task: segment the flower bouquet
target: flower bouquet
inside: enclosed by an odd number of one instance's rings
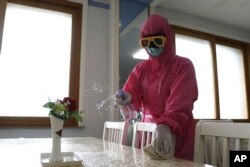
[[[52,147],[52,151],[50,155],[50,161],[53,162],[59,162],[64,160],[62,155],[61,148],[61,138],[64,121],[65,121],[70,118],[73,118],[77,120],[78,121],[82,121],[82,117],[78,111],[76,110],[77,108],[76,101],[68,97],[66,97],[62,100],[57,99],[55,102],[50,101],[44,104],[43,107],[48,108],[50,109],[49,113],[51,126],[52,139],[53,139]]]
[[[62,100],[57,99],[55,102],[50,101],[43,105],[43,107],[51,109],[49,113],[50,114],[56,117],[65,121],[66,120],[70,118],[72,118],[76,119],[76,120],[81,122],[82,120],[82,118],[79,112],[79,111],[75,110],[77,109],[76,101],[68,97],[64,97],[64,99]]]

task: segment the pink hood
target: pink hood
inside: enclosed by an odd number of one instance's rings
[[[161,55],[157,57],[154,57],[150,56],[150,58],[149,58],[156,67],[160,64],[166,64],[170,62],[171,62],[172,58],[176,55],[175,51],[175,47],[173,38],[173,34],[169,23],[166,18],[163,17],[155,14],[150,16],[149,17],[146,22],[145,22],[141,28],[141,30],[140,34],[141,38],[152,35],[157,34],[161,34],[165,36],[166,36],[167,40],[166,43],[165,48]]]

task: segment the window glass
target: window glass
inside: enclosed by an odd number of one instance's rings
[[[218,76],[219,90],[220,115],[221,119],[242,119],[247,118],[247,109],[246,90],[244,70],[243,55],[242,51],[239,49],[221,45],[217,44],[216,47]]]
[[[204,118],[208,119],[212,119],[216,118],[215,102],[214,81],[213,69],[212,60],[212,54],[210,44],[211,43],[207,40],[200,39],[183,35],[177,34],[176,35],[176,51],[177,55],[189,58],[193,63],[195,68],[197,81],[199,92],[198,100],[195,102],[194,106],[193,115],[194,113],[194,118],[199,119]]]
[[[70,14],[43,9],[8,3],[6,11],[3,36],[2,51],[0,57],[0,116],[47,116],[49,111],[41,106],[48,101],[48,98],[54,99],[68,96],[69,92],[69,82],[71,42],[72,20],[72,15]]]

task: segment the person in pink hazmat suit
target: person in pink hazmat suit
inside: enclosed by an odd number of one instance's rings
[[[154,152],[161,154],[169,154],[170,149],[174,149],[174,156],[177,157],[193,161],[195,123],[192,112],[193,108],[193,103],[198,99],[198,91],[194,67],[192,63],[189,59],[176,55],[175,50],[174,37],[167,19],[159,15],[154,14],[149,17],[142,26],[140,32],[140,43],[143,48],[145,48],[150,58],[136,65],[129,75],[123,89],[127,97],[122,99],[118,98],[115,99],[115,103],[119,105],[125,105],[128,101],[133,104],[137,111],[142,110],[143,114],[142,121],[156,123],[157,127],[155,131],[155,140],[152,145]],[[173,140],[173,136],[175,136],[175,146],[172,146],[170,141]]]

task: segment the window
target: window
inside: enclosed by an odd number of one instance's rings
[[[216,44],[217,72],[218,70],[218,84],[220,101],[220,117],[223,119],[244,119],[248,117],[247,110],[247,102],[246,93],[245,76],[244,67],[243,54],[242,50],[237,48]]]
[[[199,95],[198,99],[195,103],[193,113],[196,119],[197,118],[207,118],[211,119],[216,117],[216,111],[214,97],[215,97],[214,88],[214,78],[212,64],[213,64],[212,59],[212,51],[210,46],[210,42],[207,40],[197,38],[179,34],[176,34],[176,50],[177,55],[181,55],[188,58],[193,62],[196,72],[197,82],[199,91]],[[189,49],[191,48],[197,48],[195,49]],[[202,111],[204,112],[199,112]]]
[[[48,110],[41,106],[47,102],[49,97],[52,100],[68,96],[78,101],[79,93],[80,40],[81,36],[81,21],[82,5],[76,3],[64,1],[59,2],[55,1],[13,0],[8,0],[6,7],[2,41],[2,46],[0,60],[0,125],[23,125],[32,126],[36,125],[40,126],[45,125],[49,125]],[[66,126],[74,126],[78,123],[72,120],[66,122]]]
[[[249,88],[247,86],[248,78],[246,74],[249,70],[246,62],[249,55],[247,52],[249,45],[246,43],[225,38],[209,34],[174,26],[176,47],[176,54],[182,56],[189,58],[193,63],[196,71],[196,75],[199,91],[199,95],[198,99],[195,103],[193,112],[195,119],[224,119],[245,120],[249,120],[248,99],[248,92]]]

